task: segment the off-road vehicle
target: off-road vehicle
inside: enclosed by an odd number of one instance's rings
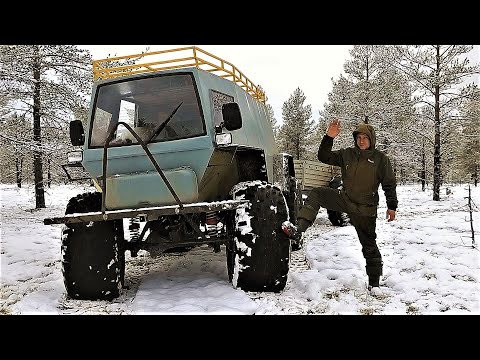
[[[72,157],[70,166],[81,166],[89,175],[97,190],[73,197],[67,204],[65,216],[45,219],[45,225],[62,224],[61,252],[64,283],[69,297],[77,299],[115,299],[125,280],[125,251],[135,258],[139,250],[145,250],[155,257],[167,252],[186,251],[198,246],[209,246],[216,252],[225,251],[228,277],[235,288],[258,292],[281,292],[286,285],[292,248],[297,251],[303,244],[294,243],[282,232],[281,223],[288,220],[295,224],[302,198],[291,155],[278,152],[265,102],[267,97],[261,87],[254,84],[232,64],[197,47],[186,47],[93,61],[94,82],[86,130],[80,119],[70,122],[70,138],[73,145],[81,147]],[[117,65],[123,60],[141,59],[132,65]]]

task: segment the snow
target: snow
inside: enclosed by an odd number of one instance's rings
[[[281,293],[250,293],[234,288],[228,279],[224,246],[218,254],[206,245],[186,253],[162,255],[154,257],[142,250],[134,259],[126,252],[126,289],[122,289],[119,297],[112,301],[81,301],[66,298],[61,269],[60,252],[61,225],[43,225],[43,218],[62,216],[69,198],[86,191],[93,191],[92,187],[68,184],[52,186],[46,193],[46,209],[35,210],[34,187],[26,184],[20,189],[13,185],[1,185],[1,286],[0,313],[17,315],[38,314],[225,314],[233,315],[342,314],[368,315],[389,314],[412,315],[423,314],[480,314],[479,274],[480,262],[478,247],[480,223],[480,188],[471,186],[475,240],[473,244],[468,206],[468,185],[449,185],[449,196],[444,185],[441,190],[441,201],[433,201],[431,187],[422,193],[420,185],[402,185],[397,188],[399,203],[396,220],[388,223],[385,218],[385,201],[381,190],[379,214],[377,221],[378,242],[384,263],[384,272],[380,284],[384,295],[373,297],[366,289],[365,264],[358,239],[353,226],[335,227],[330,225],[325,210],[321,210],[314,225],[305,234],[303,250],[292,252],[289,276],[286,287]]]

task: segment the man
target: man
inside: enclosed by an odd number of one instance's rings
[[[375,149],[376,137],[374,129],[370,124],[362,123],[353,131],[354,147],[332,151],[333,141],[340,131],[340,123],[337,119],[329,124],[318,151],[318,159],[324,163],[341,167],[343,186],[341,190],[325,187],[314,188],[299,211],[297,227],[286,221],[282,226],[284,232],[295,241],[299,241],[303,233],[315,220],[320,207],[346,213],[350,216],[350,223],[354,226],[362,246],[362,252],[366,262],[366,271],[369,281],[368,288],[373,295],[380,295],[379,281],[383,271],[383,264],[381,255],[376,242],[376,222],[379,199],[378,190],[380,183],[385,194],[387,206],[387,221],[394,221],[398,202],[396,192],[396,179],[389,159],[384,153]]]

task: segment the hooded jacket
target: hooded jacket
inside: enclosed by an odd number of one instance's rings
[[[365,216],[376,216],[379,200],[378,189],[381,184],[384,192],[388,209],[396,211],[398,203],[396,191],[396,178],[389,159],[384,153],[375,149],[376,139],[375,129],[369,124],[361,123],[353,132],[354,146],[336,151],[332,151],[333,143],[333,138],[325,134],[318,150],[318,160],[329,165],[340,166],[342,175],[343,187],[341,194],[349,208],[349,212]],[[366,150],[361,150],[356,143],[356,137],[358,133],[364,133],[370,138],[370,148]]]

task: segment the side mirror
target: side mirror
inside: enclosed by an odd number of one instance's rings
[[[223,118],[224,126],[227,130],[231,131],[239,129],[242,127],[242,119],[241,114],[238,103],[227,103],[222,105],[222,114]]]
[[[76,146],[80,146],[84,144],[85,140],[85,138],[83,126],[82,122],[79,120],[74,120],[70,122],[70,138],[72,145]]]

